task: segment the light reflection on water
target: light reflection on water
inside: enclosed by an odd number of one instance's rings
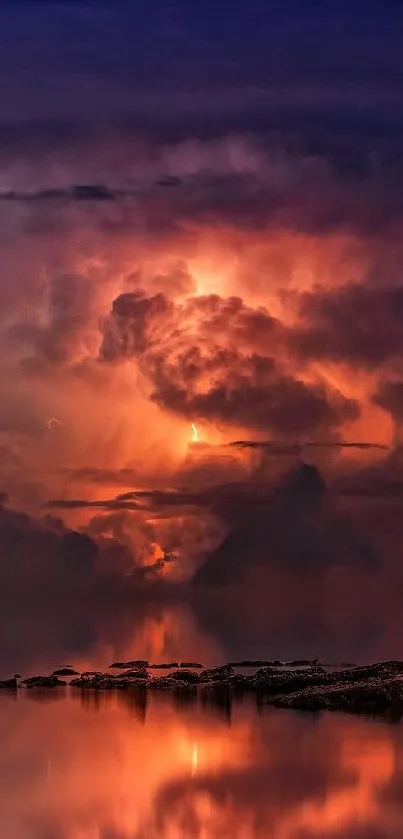
[[[349,839],[400,838],[403,833],[403,728],[340,715],[307,716],[273,710],[246,700],[232,705],[201,705],[197,700],[175,701],[169,696],[148,696],[141,692],[135,696],[127,693],[86,696],[77,695],[46,701],[39,695],[0,698],[0,804],[1,836],[7,839],[264,839],[309,839],[315,837]]]

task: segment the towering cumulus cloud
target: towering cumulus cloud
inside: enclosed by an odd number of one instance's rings
[[[0,9],[0,51],[14,66],[0,128],[0,446],[2,490],[10,495],[0,522],[6,545],[20,546],[23,575],[27,535],[32,532],[38,576],[66,574],[65,545],[75,545],[89,585],[111,571],[130,586],[162,580],[162,584],[254,582],[256,591],[272,572],[326,579],[338,568],[399,569],[398,559],[387,533],[399,531],[391,504],[386,528],[384,495],[399,496],[403,482],[401,450],[403,413],[403,236],[401,87],[399,79],[401,9],[391,3],[386,53],[377,38],[383,20],[370,3],[360,43],[350,35],[361,22],[346,4],[296,4],[233,3],[224,34],[218,4],[205,0],[206,19],[191,3],[149,3],[149,21],[140,2],[34,3],[20,0]],[[26,29],[15,39],[20,22],[16,9],[24,7]],[[36,76],[24,69],[35,59]],[[80,83],[72,96],[71,73]],[[49,517],[49,502],[60,518]]]
[[[110,361],[132,359],[138,362],[141,372],[151,383],[151,399],[162,407],[186,418],[195,417],[222,425],[227,424],[253,430],[271,430],[276,434],[330,434],[344,422],[355,419],[359,412],[359,404],[321,381],[307,382],[294,375],[284,356],[288,330],[281,321],[275,318],[263,307],[251,308],[238,297],[223,298],[217,295],[190,297],[185,303],[175,304],[162,293],[149,297],[143,292],[121,294],[114,302],[111,315],[105,324],[100,359]]]

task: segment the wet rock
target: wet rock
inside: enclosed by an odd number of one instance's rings
[[[284,663],[278,660],[243,660],[236,662],[231,662],[229,666],[236,668],[237,667],[280,667],[284,666]]]
[[[316,658],[312,660],[302,659],[298,659],[287,662],[285,666],[290,667],[318,666],[320,661]]]
[[[334,671],[332,675],[335,681],[360,681],[363,679],[378,677],[389,678],[403,674],[403,661],[395,660],[391,660],[362,666],[356,666],[344,670]]]
[[[103,674],[99,671],[85,671],[81,673],[82,678],[83,677],[92,676],[100,676]]]
[[[66,666],[56,670],[54,670],[52,675],[57,676],[75,676],[79,675],[78,671],[71,667]]]
[[[200,675],[200,679],[202,682],[219,681],[224,680],[234,675],[234,670],[232,664],[227,664],[222,666],[212,668],[204,670]]]
[[[148,660],[131,660],[133,661],[121,662],[115,662],[110,665],[110,669],[134,669],[148,667],[149,665]]]
[[[53,688],[67,685],[65,681],[61,680],[55,675],[50,675],[48,676],[35,676],[24,680],[23,683],[27,688]]]
[[[325,674],[322,681],[315,682],[315,675],[304,682],[302,670],[299,675],[301,681],[298,687],[291,690],[292,681],[281,687],[278,681],[271,688],[272,696],[266,701],[278,707],[315,711],[327,710],[369,714],[374,715],[389,715],[399,719],[403,714],[403,661],[389,661]],[[321,680],[320,673],[316,679]]]
[[[18,682],[17,677],[14,677],[9,679],[0,681],[0,690],[16,690],[18,686]]]
[[[175,679],[170,676],[166,676],[154,679],[147,685],[151,689],[172,691],[185,690],[190,690],[192,687],[192,685],[185,681],[178,679],[180,678]]]
[[[114,675],[110,674],[96,673],[92,675],[85,675],[83,674],[77,678],[73,679],[70,683],[70,687],[76,687],[93,690],[108,690],[116,688],[117,680]]]
[[[235,675],[219,680],[215,680],[202,683],[202,688],[203,692],[210,691],[219,691],[236,692],[240,693],[244,692],[255,691],[256,687],[256,682],[253,676],[248,676],[241,674],[233,674]]]
[[[374,678],[355,683],[338,683],[320,687],[310,688],[285,696],[276,697],[268,701],[278,707],[312,711],[339,711],[375,715],[392,715],[399,719],[403,714],[403,680],[400,675],[391,679]]]
[[[118,677],[114,675],[114,678],[123,678],[134,679],[132,678],[141,679],[148,679],[149,675],[147,670],[144,666],[143,668],[130,669],[123,672]]]
[[[183,669],[175,671],[171,674],[169,678],[178,681],[186,682],[188,684],[195,684],[200,682],[200,675],[190,670]]]
[[[292,692],[303,689],[308,686],[315,686],[330,683],[332,678],[332,674],[328,673],[321,667],[316,667],[288,670],[284,669],[278,670],[269,667],[258,670],[255,675],[254,679],[256,690],[263,691],[270,694],[278,694]]]
[[[71,687],[87,690],[109,691],[112,690],[126,689],[140,685],[144,685],[149,677],[147,671],[138,669],[140,670],[129,671],[117,674],[106,673],[82,674],[79,678],[73,679],[70,683]]]
[[[182,666],[177,662],[173,662],[169,663],[159,663],[150,665],[150,669],[169,669],[178,668]]]
[[[233,690],[238,691],[242,691],[254,689],[256,685],[256,681],[254,676],[246,676],[242,674],[235,674],[234,676],[230,676],[227,681],[228,686]]]
[[[203,667],[203,665],[199,663],[191,662],[182,662],[179,666],[182,668],[187,668],[202,669]]]

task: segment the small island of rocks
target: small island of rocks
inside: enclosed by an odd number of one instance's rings
[[[321,664],[317,659],[282,662],[276,659],[267,661],[245,660],[207,668],[198,663],[157,663],[150,666],[147,660],[114,662],[107,672],[89,671],[79,673],[72,666],[55,669],[50,675],[40,675],[22,679],[18,674],[0,682],[0,690],[6,692],[61,690],[88,692],[113,691],[146,691],[199,692],[203,695],[236,697],[247,694],[255,695],[261,703],[281,708],[315,712],[328,711],[339,711],[387,717],[398,720],[403,716],[403,661],[386,661],[362,666]],[[163,675],[153,674],[151,670],[167,670]]]

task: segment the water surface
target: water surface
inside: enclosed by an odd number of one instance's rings
[[[87,696],[62,693],[47,696],[33,692],[17,698],[0,696],[0,807],[1,835],[8,839],[308,839],[315,836],[337,839],[377,839],[403,836],[403,728],[342,715],[313,716],[275,710],[250,700],[222,705],[201,704],[199,700],[182,702],[166,696],[127,693]]]

